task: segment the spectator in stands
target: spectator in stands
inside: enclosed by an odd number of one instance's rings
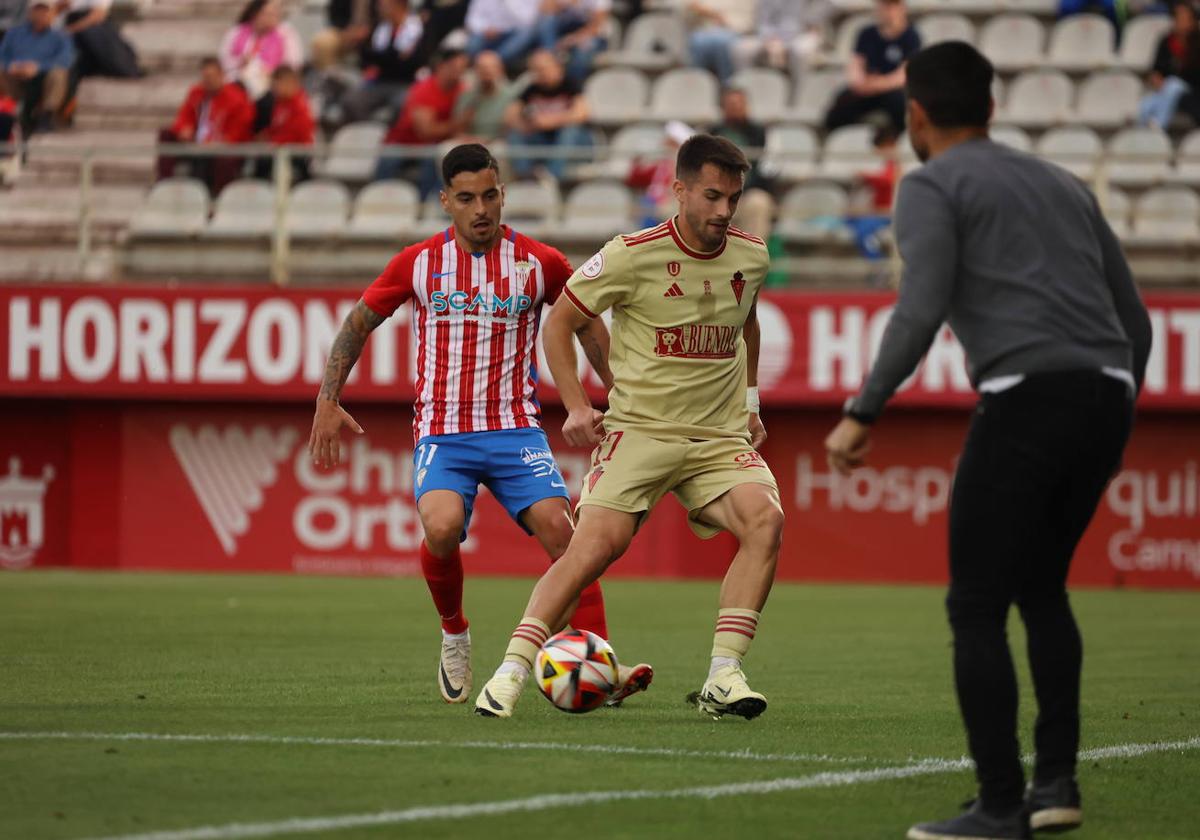
[[[664,128],[662,155],[653,160],[633,159],[625,180],[628,186],[642,191],[639,202],[641,227],[650,227],[656,225],[675,212],[677,204],[672,188],[676,173],[676,159],[679,147],[697,132],[681,121],[668,121]]]
[[[272,72],[279,66],[289,66],[299,70],[303,64],[303,52],[299,36],[291,25],[282,20],[283,10],[281,0],[250,0],[244,8],[235,26],[228,31],[222,40],[219,50],[221,64],[228,78],[241,84],[252,99],[257,99],[268,91]]]
[[[47,0],[34,0],[30,7],[28,21],[9,30],[0,44],[0,95],[5,93],[22,103],[20,120],[23,133],[27,138],[36,131],[50,131],[66,97],[70,70],[76,55],[70,38],[60,30],[53,28],[56,13]]]
[[[271,90],[256,103],[256,114],[254,126],[254,140],[275,145],[312,145],[315,140],[315,124],[307,94],[304,90],[299,72],[290,67],[282,66],[273,71]],[[292,178],[295,183],[309,178],[310,163],[307,157],[292,155]],[[273,172],[273,159],[260,157],[255,163],[255,176],[271,180]]]
[[[79,59],[75,68],[78,77],[97,76],[120,78],[134,78],[141,75],[136,52],[123,38],[109,19],[112,0],[60,0],[59,9],[66,12],[65,30],[72,35]]]
[[[554,54],[545,50],[538,50],[530,56],[529,67],[532,81],[519,98],[509,105],[506,122],[511,130],[509,141],[512,146],[546,146],[562,149],[591,147],[591,135],[587,128],[588,108],[579,86],[566,78],[564,67]],[[533,176],[535,166],[543,167],[552,176],[561,180],[565,172],[567,160],[558,156],[544,159],[513,158],[513,166],[518,179]]]
[[[503,135],[506,110],[518,93],[517,86],[508,81],[504,66],[497,53],[490,51],[483,51],[474,60],[474,85],[458,98],[455,108],[455,116],[461,118],[468,114],[471,118],[464,123],[464,132],[476,141],[486,144]]]
[[[241,143],[249,140],[255,115],[254,107],[241,85],[227,80],[220,61],[214,56],[201,61],[199,82],[190,89],[171,127],[160,132],[159,143],[217,144],[222,143]],[[197,156],[184,158],[165,154],[159,156],[157,163],[158,179],[174,176],[177,163],[183,161],[189,164],[192,175],[207,183],[214,196],[227,184],[239,176],[243,163],[240,157]]]
[[[1139,108],[1139,124],[1146,126],[1154,126],[1166,131],[1179,107],[1182,103],[1187,111],[1195,111],[1196,94],[1200,94],[1200,30],[1195,9],[1188,0],[1178,0],[1172,8],[1173,26],[1160,40],[1148,82],[1151,91],[1142,98]]]
[[[735,43],[744,35],[752,30],[756,12],[756,0],[689,0],[686,7],[690,26],[689,46],[692,64],[714,73],[722,84],[727,83],[734,71],[733,51]]]
[[[721,95],[722,122],[712,129],[711,134],[729,139],[745,151],[752,161],[751,169],[746,175],[743,194],[733,224],[764,240],[770,235],[776,204],[770,190],[772,185],[759,169],[757,152],[761,152],[766,142],[766,129],[749,118],[747,92],[738,88],[726,88]]]
[[[323,73],[330,71],[346,57],[359,51],[370,35],[376,23],[375,7],[372,0],[330,0],[326,8],[328,27],[314,35],[310,46],[311,64],[314,70]]]
[[[856,179],[858,188],[846,219],[846,223],[862,255],[870,260],[881,260],[886,256],[880,234],[890,225],[894,195],[900,173],[897,145],[900,133],[891,124],[877,127],[873,139],[873,148],[880,161],[879,169],[859,172]]]
[[[0,41],[2,41],[7,31],[13,28],[26,19],[26,0],[0,0]]]
[[[920,36],[909,20],[904,0],[875,0],[876,24],[865,27],[859,34],[847,69],[848,87],[839,94],[826,117],[825,128],[829,130],[864,121],[867,116],[876,111],[885,111],[893,126],[900,130],[904,129],[906,101],[904,90],[906,60],[920,48]]]
[[[537,24],[538,47],[566,56],[566,76],[581,86],[591,71],[595,55],[607,48],[606,28],[611,10],[611,0],[546,0]]]
[[[542,0],[471,0],[465,20],[466,29],[469,35],[467,49],[472,57],[485,50],[496,51],[510,71],[516,70],[536,44],[537,34],[536,24]]]
[[[738,40],[734,46],[734,64],[739,68],[762,64],[784,71],[790,71],[794,78],[799,78],[813,55],[819,50],[823,39],[823,30],[832,10],[829,0],[757,0],[757,13],[752,33]]]
[[[385,145],[432,146],[460,135],[473,118],[471,111],[455,112],[455,106],[465,87],[463,79],[470,63],[462,50],[446,48],[437,52],[432,61],[432,73],[412,86],[399,118],[385,137]],[[378,165],[376,179],[383,179],[415,175],[423,196],[437,188],[439,181],[437,162],[430,157],[414,161],[398,158],[382,158]]]
[[[391,121],[399,111],[418,72],[425,64],[428,57],[422,47],[423,21],[412,9],[409,0],[378,0],[379,22],[361,48],[362,83],[343,98],[343,122],[355,122],[369,119],[377,109],[387,107],[390,112],[388,116]]]

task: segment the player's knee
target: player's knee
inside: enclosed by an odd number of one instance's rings
[[[778,552],[781,543],[784,524],[784,514],[777,504],[762,505],[744,518],[739,539],[744,545],[748,543],[760,548],[773,555]]]
[[[453,513],[432,512],[421,517],[426,542],[435,554],[444,555],[453,551],[459,544],[464,523],[462,517]]]
[[[545,529],[540,532],[543,545],[549,556],[555,560],[564,555],[569,547],[574,531],[569,520],[565,517],[560,517],[547,525]]]

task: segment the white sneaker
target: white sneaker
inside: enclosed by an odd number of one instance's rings
[[[507,718],[511,717],[529,674],[522,670],[512,670],[502,673],[497,673],[486,683],[475,703],[475,713],[484,717]]]
[[[767,700],[762,694],[755,692],[748,686],[744,672],[736,665],[726,665],[718,670],[708,678],[696,698],[696,703],[701,710],[716,719],[726,714],[733,714],[749,720],[761,715],[767,707]]]
[[[464,703],[468,700],[472,685],[472,675],[470,659],[471,646],[469,634],[464,634],[463,638],[456,639],[443,635],[438,674],[438,688],[444,700],[452,704]]]

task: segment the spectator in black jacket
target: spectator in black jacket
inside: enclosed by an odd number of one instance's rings
[[[379,22],[361,46],[362,83],[343,97],[342,104],[345,122],[368,120],[375,110],[387,106],[391,111],[389,121],[402,106],[406,95],[417,74],[428,58],[424,49],[424,25],[422,19],[411,7],[409,0],[378,0]]]
[[[328,72],[350,54],[359,51],[377,22],[373,0],[330,0],[327,9],[327,19],[329,26],[314,36],[311,45],[311,65],[317,72]]]
[[[1174,26],[1160,40],[1148,81],[1151,91],[1142,98],[1139,107],[1139,124],[1166,130],[1173,118],[1177,109],[1181,107],[1195,118],[1200,90],[1200,29],[1195,8],[1186,0],[1181,0],[1172,7]]]

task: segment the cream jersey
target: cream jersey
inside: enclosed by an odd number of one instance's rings
[[[614,238],[571,276],[563,293],[589,318],[612,308],[610,363],[614,379],[605,426],[638,430],[652,437],[704,439],[748,436],[746,400],[746,352],[741,330],[765,280],[769,259],[764,241],[731,226],[723,245],[711,253],[696,252],[685,244],[672,219],[653,228]]]

